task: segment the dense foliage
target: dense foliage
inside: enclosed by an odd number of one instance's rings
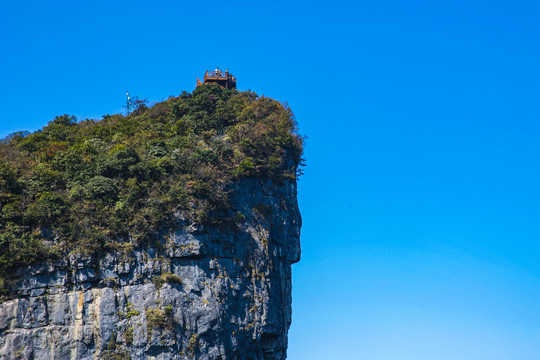
[[[142,106],[129,116],[105,115],[101,121],[87,120],[78,122],[71,115],[58,116],[42,129],[34,133],[14,133],[0,143],[0,276],[4,276],[20,266],[76,251],[94,253],[109,249],[143,244],[157,234],[160,229],[178,224],[179,220],[198,223],[223,222],[234,218],[228,204],[227,187],[235,179],[247,176],[269,177],[277,181],[295,177],[302,153],[302,137],[298,135],[293,115],[289,108],[274,100],[248,92],[231,91],[215,85],[204,85],[190,93],[186,92],[150,107]]]

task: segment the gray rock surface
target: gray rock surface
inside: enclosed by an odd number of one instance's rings
[[[206,226],[202,227],[186,226],[177,231],[161,234],[162,241],[151,247],[128,248],[124,251],[112,251],[97,257],[74,255],[54,264],[43,264],[21,270],[19,280],[11,287],[13,299],[0,304],[0,359],[37,359],[41,360],[80,359],[221,359],[277,360],[286,358],[287,333],[291,320],[291,265],[300,259],[299,241],[301,221],[296,198],[296,182],[292,180],[279,185],[268,180],[246,179],[234,185],[231,194],[232,209],[239,212],[237,227]]]

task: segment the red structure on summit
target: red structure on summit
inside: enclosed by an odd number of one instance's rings
[[[217,84],[224,88],[231,89],[231,90],[236,88],[236,79],[228,70],[228,69],[224,72],[217,68],[212,72],[207,70],[204,76],[202,82],[197,76],[197,87],[206,84]]]

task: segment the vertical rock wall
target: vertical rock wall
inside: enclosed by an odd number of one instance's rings
[[[129,248],[104,254],[101,258],[72,256],[55,264],[46,264],[22,270],[21,277],[12,287],[13,299],[0,304],[0,359],[222,359],[277,360],[286,358],[287,333],[291,320],[291,264],[298,261],[300,256],[299,238],[301,221],[296,198],[296,181],[281,184],[255,179],[245,179],[234,185],[231,194],[231,203],[238,220],[238,227],[186,227],[181,230],[164,234],[161,242],[150,248]]]

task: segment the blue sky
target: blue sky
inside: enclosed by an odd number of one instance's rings
[[[293,267],[293,323],[289,336],[289,360],[346,359],[459,360],[540,359],[540,71],[540,4],[532,1],[330,1],[228,1],[95,1],[3,1],[0,16],[2,55],[0,59],[0,138],[14,131],[39,129],[56,115],[67,113],[83,118],[124,111],[125,92],[155,101],[195,88],[196,77],[217,65],[234,73],[242,90],[250,89],[289,103],[307,140],[305,176],[299,181],[299,201],[304,222],[302,233],[303,259]]]

